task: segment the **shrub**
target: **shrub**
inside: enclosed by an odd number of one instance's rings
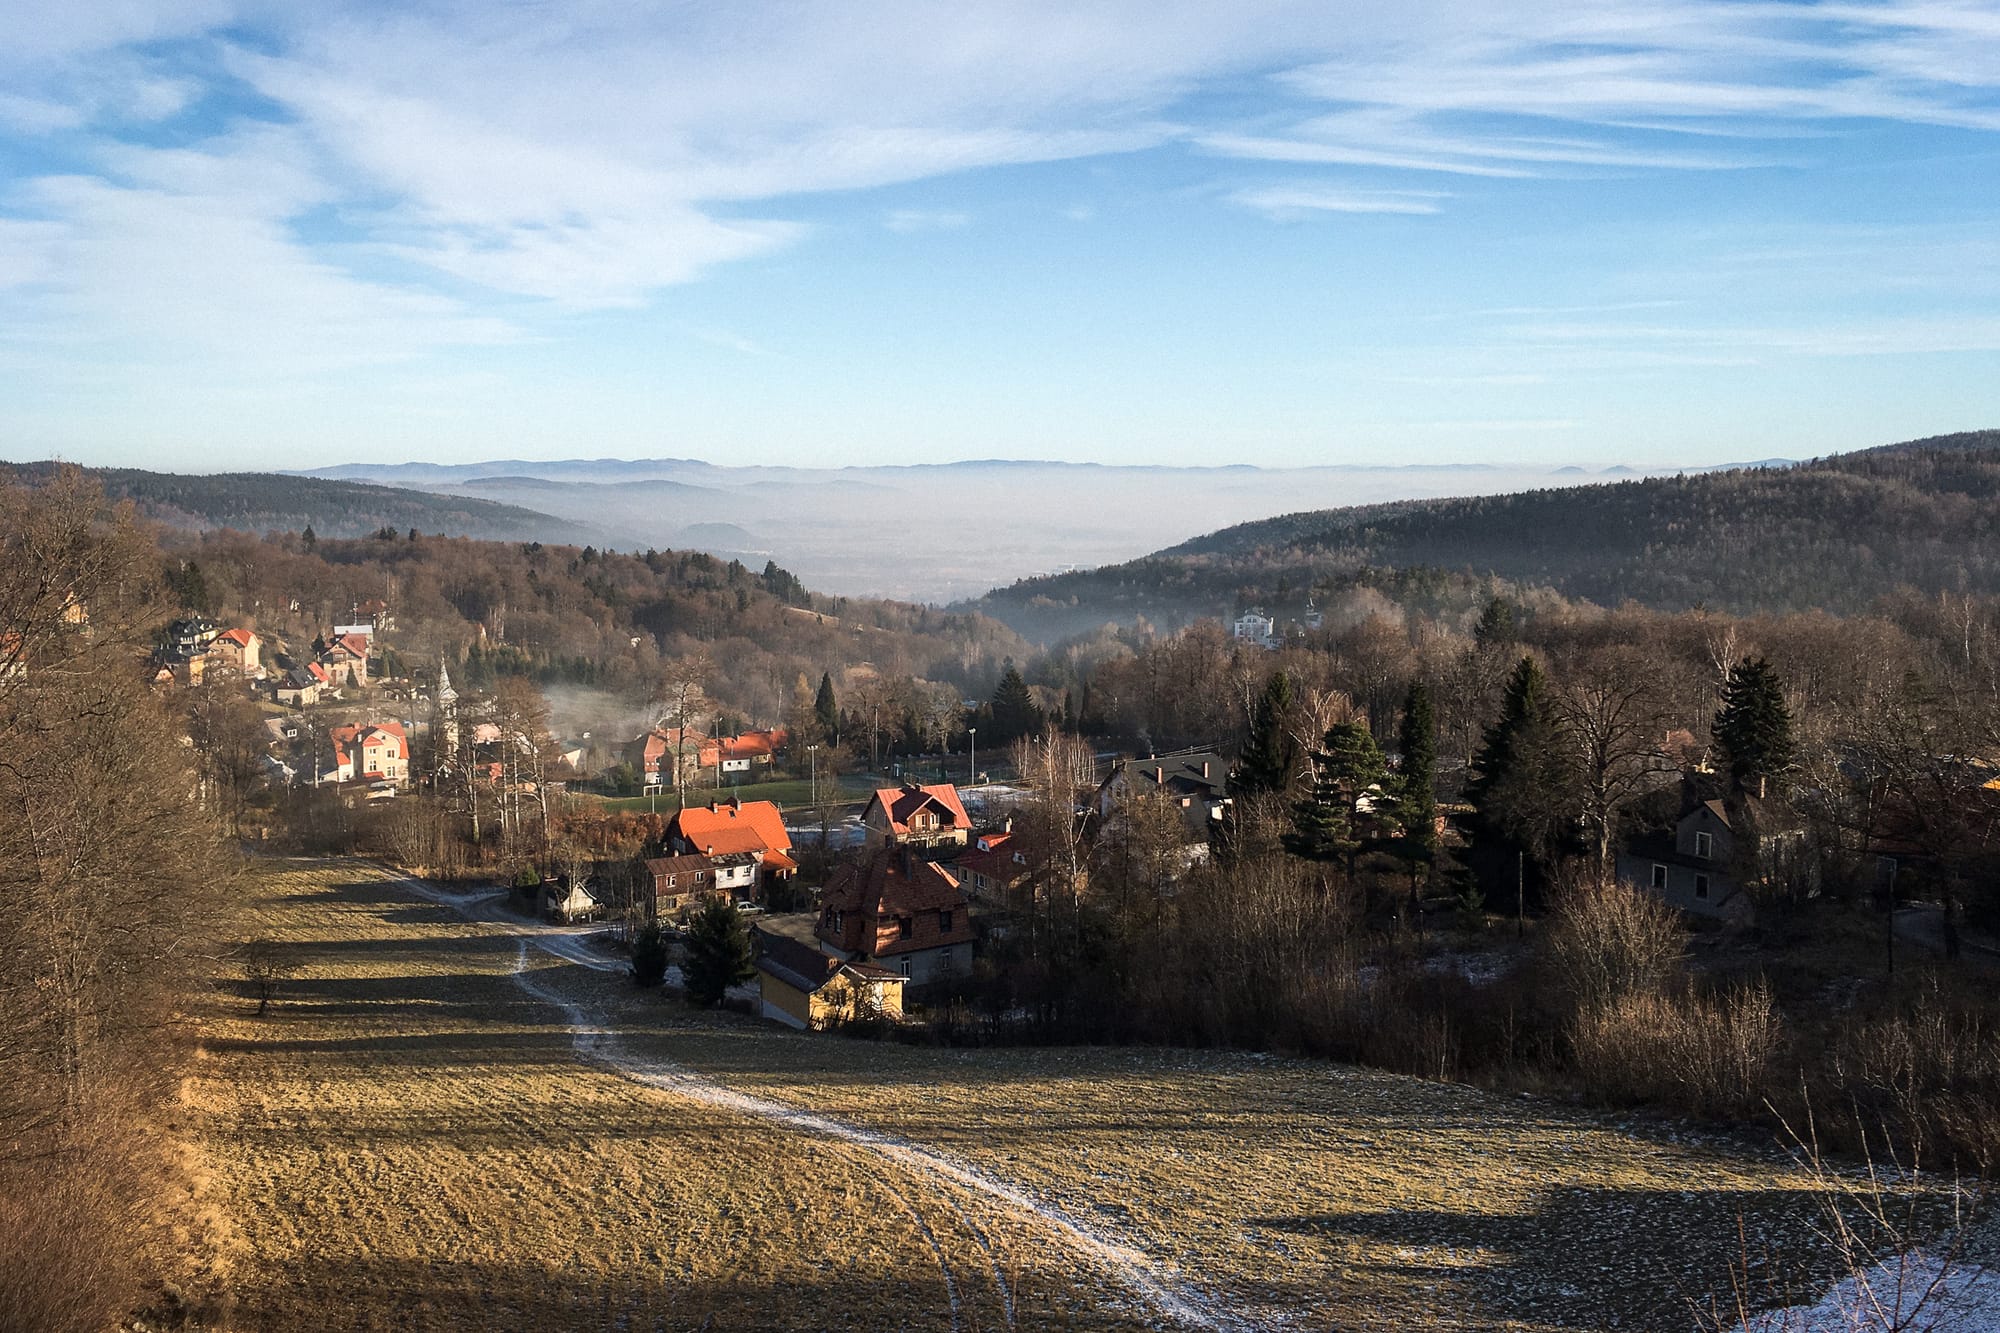
[[[1686,931],[1674,909],[1657,898],[1614,882],[1586,879],[1558,888],[1554,911],[1544,937],[1544,956],[1557,982],[1579,1013],[1598,1009],[1627,995],[1656,993],[1676,974],[1685,951]]]
[[[650,921],[640,927],[631,940],[630,946],[632,975],[636,983],[644,988],[658,986],[664,981],[668,960],[666,939],[659,925]]]

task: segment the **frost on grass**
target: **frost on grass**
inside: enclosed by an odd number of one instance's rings
[[[1739,1326],[1743,1333],[2000,1333],[2000,1275],[1978,1265],[1952,1263],[1914,1251],[1842,1280],[1814,1304],[1764,1312]]]

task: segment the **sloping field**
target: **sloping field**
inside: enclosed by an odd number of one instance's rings
[[[224,996],[195,1088],[218,1205],[234,1226],[228,1273],[241,1327],[261,1328],[756,1329],[1254,1328],[1689,1329],[1689,1298],[1726,1287],[1743,1220],[1753,1254],[1807,1248],[1813,1184],[1778,1158],[1653,1127],[1621,1126],[1535,1102],[1309,1062],[1173,1050],[938,1051],[804,1036],[731,1015],[693,1015],[666,996],[637,994],[573,937],[503,919],[489,900],[429,896],[365,865],[277,866],[261,878],[255,925],[300,967],[264,1019],[245,995]]]

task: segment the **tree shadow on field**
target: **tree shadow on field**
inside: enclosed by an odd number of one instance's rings
[[[1004,1311],[986,1308],[972,1291],[961,1291],[957,1313],[934,1264],[881,1274],[837,1272],[838,1262],[797,1257],[798,1277],[788,1280],[691,1281],[675,1260],[640,1249],[617,1273],[594,1273],[527,1255],[498,1257],[488,1262],[425,1261],[370,1257],[294,1262],[244,1285],[238,1292],[238,1322],[247,1329],[308,1327],[327,1333],[349,1330],[421,1330],[453,1333],[502,1329],[515,1333],[614,1330],[630,1333],[873,1333],[888,1329],[920,1333],[1007,1328]],[[1129,1311],[1093,1310],[1082,1304],[1056,1312],[1024,1304],[1017,1311],[1019,1326],[1101,1333],[1150,1327]]]
[[[1500,1320],[1532,1320],[1536,1327],[1684,1331],[1694,1324],[1695,1303],[1716,1295],[1727,1305],[1732,1266],[1749,1260],[1753,1295],[1778,1294],[1788,1301],[1814,1298],[1833,1276],[1815,1236],[1828,1196],[1810,1189],[1665,1190],[1558,1187],[1542,1191],[1534,1211],[1506,1216],[1418,1209],[1265,1217],[1247,1223],[1267,1244],[1288,1237],[1309,1238],[1346,1253],[1346,1271],[1401,1287],[1448,1289],[1459,1303]]]

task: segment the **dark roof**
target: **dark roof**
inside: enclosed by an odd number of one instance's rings
[[[786,936],[755,929],[752,934],[757,950],[755,967],[809,994],[815,992],[827,983],[840,970],[840,961],[807,944]]]
[[[1214,752],[1193,751],[1174,754],[1123,759],[1119,764],[1128,783],[1141,790],[1149,788],[1214,799],[1226,794],[1227,764]]]

